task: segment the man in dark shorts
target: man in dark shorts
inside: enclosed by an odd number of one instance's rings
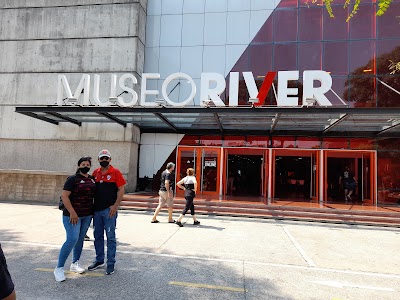
[[[172,217],[173,209],[173,200],[174,180],[174,176],[173,172],[175,168],[175,163],[169,162],[166,169],[162,172],[161,177],[161,183],[159,193],[159,204],[154,213],[151,223],[159,223],[157,217],[163,206],[167,205],[168,209],[168,223],[175,223]]]
[[[14,289],[14,285],[7,267],[6,260],[0,243],[0,299],[3,300],[15,300],[16,298],[15,290]]]
[[[343,179],[343,185],[345,197],[345,202],[349,201],[348,200],[352,201],[351,195],[352,195],[356,188],[357,184],[353,174],[350,169],[349,166],[345,166],[345,170],[342,175],[339,179],[339,185],[341,185]]]

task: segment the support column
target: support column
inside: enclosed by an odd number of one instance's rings
[[[272,162],[273,150],[274,149],[270,148],[268,154],[268,184],[267,188],[268,190],[268,194],[267,201],[268,199],[268,204],[270,204],[272,199]]]
[[[319,162],[319,201],[320,205],[322,205],[324,200],[324,174],[325,172],[324,167],[325,169],[324,162],[324,150],[320,150],[319,155],[320,153]]]
[[[223,184],[224,168],[223,170],[224,162],[224,154],[223,147],[221,147],[220,152],[221,150],[220,157],[221,157],[220,162],[220,185],[219,194],[220,200],[223,196]]]

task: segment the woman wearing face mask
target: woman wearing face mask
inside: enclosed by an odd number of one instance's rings
[[[55,281],[60,282],[65,281],[64,266],[66,261],[71,251],[73,252],[72,263],[70,267],[70,271],[78,273],[82,273],[86,270],[79,265],[79,261],[82,251],[84,239],[92,219],[93,213],[93,201],[95,193],[95,182],[92,176],[88,175],[91,165],[91,158],[86,156],[79,159],[76,173],[68,178],[64,185],[61,197],[65,207],[63,211],[63,224],[66,231],[66,240],[61,249],[58,260],[58,264],[54,271]]]

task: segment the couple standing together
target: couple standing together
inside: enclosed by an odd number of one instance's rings
[[[124,187],[126,182],[120,171],[111,165],[111,153],[107,150],[102,150],[98,155],[98,161],[101,167],[95,170],[92,175],[88,175],[92,164],[91,157],[86,156],[79,159],[76,173],[68,178],[64,185],[61,198],[64,205],[63,214],[63,223],[66,233],[66,240],[60,251],[57,266],[54,271],[55,281],[60,282],[65,281],[64,267],[66,260],[72,251],[72,263],[70,267],[70,271],[78,273],[84,273],[85,269],[80,266],[79,261],[82,251],[84,239],[93,217],[96,258],[94,262],[88,267],[89,271],[94,270],[100,267],[104,266],[105,257],[104,250],[104,231],[106,232],[107,240],[107,263],[106,274],[110,275],[114,273],[114,268],[116,252],[116,237],[115,233],[117,214],[118,208],[124,194]]]
[[[175,164],[170,161],[167,165],[166,170],[163,171],[161,175],[161,183],[159,193],[159,204],[154,213],[151,223],[159,223],[157,217],[163,206],[167,205],[168,209],[168,222],[177,224],[180,228],[184,226],[181,222],[186,213],[190,209],[192,217],[194,221],[193,225],[200,225],[200,222],[196,219],[194,205],[194,200],[197,189],[197,181],[194,175],[194,168],[188,168],[186,172],[187,176],[177,182],[177,186],[185,191],[184,195],[186,200],[186,205],[178,219],[175,222],[172,217],[173,209],[173,200],[174,180],[174,176],[173,172],[175,168]]]

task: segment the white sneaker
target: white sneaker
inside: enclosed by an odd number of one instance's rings
[[[74,262],[76,263],[71,263],[70,270],[71,272],[75,272],[81,274],[85,272],[86,270],[79,265],[79,261]]]
[[[55,268],[53,274],[54,272],[55,280],[58,282],[62,282],[66,280],[66,278],[64,272],[64,268],[62,267],[57,268],[57,267]]]

